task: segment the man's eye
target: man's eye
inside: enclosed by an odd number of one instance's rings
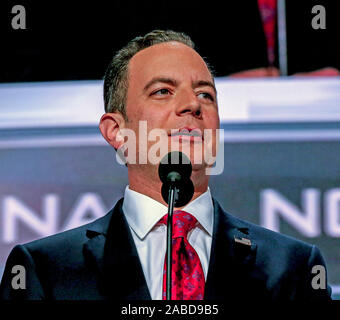
[[[205,92],[201,93],[197,96],[200,96],[205,99],[210,99],[208,100],[214,101],[214,100],[213,96],[209,93]]]
[[[153,95],[164,95],[169,94],[169,90],[165,88],[161,88],[163,89],[158,90],[153,93]]]

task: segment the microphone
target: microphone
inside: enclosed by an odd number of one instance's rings
[[[174,151],[167,154],[163,157],[159,165],[158,171],[160,180],[163,182],[161,192],[164,201],[169,205],[169,192],[171,188],[176,188],[174,203],[174,207],[181,207],[185,205],[190,202],[194,193],[194,187],[192,182],[190,178],[192,171],[192,166],[190,161],[188,157],[183,153],[178,151]]]
[[[190,178],[192,171],[192,166],[188,157],[181,152],[176,151],[169,153],[163,157],[159,165],[158,171],[160,180],[162,181],[161,193],[164,200],[168,205],[167,236],[167,263],[166,286],[166,299],[171,301],[171,288],[172,280],[171,282],[172,268],[172,238],[173,210],[174,206],[181,207],[187,204],[191,200],[194,193],[194,187]]]

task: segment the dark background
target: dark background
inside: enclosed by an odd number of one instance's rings
[[[187,32],[196,44],[199,52],[213,65],[217,76],[224,76],[243,70],[267,66],[265,39],[256,0],[234,1],[206,1],[206,2],[178,0],[168,1],[163,0],[149,1],[116,0],[107,2],[93,1],[27,1],[21,0],[9,1],[1,1],[0,82],[102,79],[106,68],[114,52],[135,36],[143,34],[156,28]],[[339,1],[287,0],[288,73],[292,74],[298,72],[310,71],[328,66],[340,68],[340,8]],[[12,7],[19,4],[26,7],[26,30],[12,30],[11,21],[14,15],[11,11]],[[314,15],[310,11],[314,5],[323,5],[326,9],[326,30],[314,30],[311,26],[311,21]]]

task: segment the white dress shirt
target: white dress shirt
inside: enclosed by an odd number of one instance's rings
[[[137,250],[150,294],[153,300],[162,300],[163,270],[166,251],[166,225],[158,223],[161,218],[167,214],[168,208],[164,205],[153,199],[143,194],[133,191],[127,186],[125,190],[123,206],[123,211],[128,222]],[[188,241],[196,251],[200,259],[206,280],[207,275],[211,248],[213,229],[213,204],[209,188],[208,187],[207,191],[181,209],[191,214],[196,218],[198,222],[195,227],[188,234]]]

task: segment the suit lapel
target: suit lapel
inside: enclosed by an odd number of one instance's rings
[[[99,298],[122,300],[151,300],[151,298],[133,239],[122,209],[123,198],[121,199],[110,213],[101,219],[99,223],[94,224],[87,231],[87,235],[90,239],[85,244],[83,250],[86,265],[98,275],[97,281],[100,294]],[[248,233],[248,228],[239,220],[224,212],[216,200],[214,200],[214,224],[213,237],[208,272],[205,289],[204,300],[215,300],[238,299],[242,297],[254,297],[263,282],[261,275],[255,267],[254,269],[257,245]],[[245,238],[251,241],[251,245],[246,244]]]
[[[126,220],[122,210],[123,199],[120,199],[109,215],[111,221],[106,221],[106,229],[102,226],[97,225],[87,231],[87,235],[91,238],[84,246],[84,255],[87,262],[90,267],[94,268],[98,275],[98,283],[100,294],[106,298],[110,299],[125,300],[150,300],[151,298],[145,279],[136,248]]]
[[[204,300],[214,300],[239,299],[241,295],[248,296],[250,282],[252,278],[252,274],[255,260],[257,247],[254,241],[248,233],[248,228],[239,220],[225,213],[215,199],[214,202],[214,227],[212,244],[208,272],[205,289]]]

